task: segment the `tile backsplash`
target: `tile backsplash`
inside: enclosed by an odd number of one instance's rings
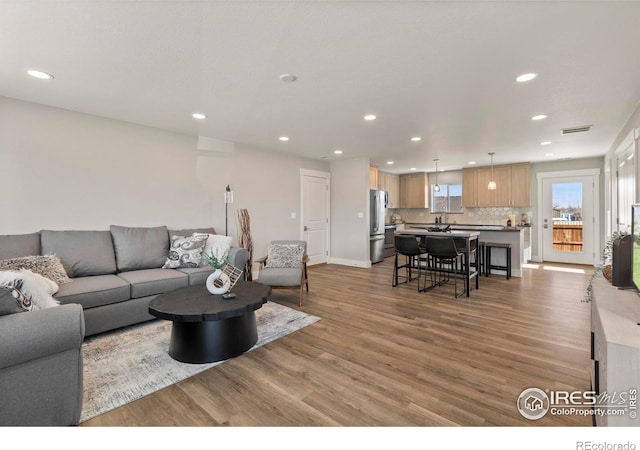
[[[448,214],[448,223],[488,225],[502,225],[504,220],[508,219],[510,215],[514,215],[516,220],[515,226],[533,216],[531,208],[499,207],[481,207],[477,208],[465,208],[463,213]],[[435,222],[436,217],[440,217],[440,214],[433,214],[427,209],[389,209],[387,212],[387,222],[391,222],[391,216],[395,213],[400,215],[403,222],[419,222],[431,223]]]

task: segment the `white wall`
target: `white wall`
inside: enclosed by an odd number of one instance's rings
[[[229,235],[237,237],[236,209],[245,208],[249,211],[256,258],[265,253],[270,239],[299,239],[300,168],[329,172],[328,163],[240,147],[233,153],[210,153],[197,151],[195,137],[148,127],[0,97],[0,191],[4,194],[0,216],[0,234],[28,233],[42,229],[108,229],[109,225],[142,226],[166,225],[171,228],[214,226],[219,234],[225,232],[224,190],[228,183],[234,192],[234,201],[229,210]],[[290,219],[290,212],[296,212],[297,219]]]
[[[370,267],[369,244],[369,158],[364,157],[340,160],[331,163],[331,223],[331,262],[359,267]],[[360,212],[363,217],[357,217]]]

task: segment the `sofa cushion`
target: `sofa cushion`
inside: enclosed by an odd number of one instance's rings
[[[63,231],[41,230],[40,235],[43,254],[54,254],[59,257],[68,275],[72,277],[112,274],[116,272],[116,263],[112,239],[110,231],[73,231]]]
[[[126,281],[131,284],[131,298],[138,298],[167,292],[181,287],[188,286],[189,279],[188,275],[177,270],[176,269],[148,269],[124,272],[117,275]]]
[[[111,225],[110,229],[114,244],[117,267],[119,272],[144,269],[161,268],[165,262],[169,251],[169,240],[166,226],[154,227],[139,227],[135,228]]]
[[[68,283],[60,286],[60,289],[54,297],[63,304],[74,303],[80,303],[85,309],[124,301],[130,298],[131,289],[129,283],[117,276],[112,274],[100,275],[74,278]]]
[[[258,282],[271,286],[299,286],[301,283],[301,268],[282,268],[276,267],[274,268],[265,268],[260,271]]]
[[[7,235],[0,235],[0,259],[7,259],[27,256],[40,255],[40,237],[39,233],[29,233],[31,234]]]
[[[185,267],[195,268],[199,267],[202,261],[202,254],[209,235],[203,234],[197,234],[197,235],[185,237],[183,236],[171,236],[171,245],[168,256],[165,263],[161,268],[171,268],[173,269]]]
[[[54,281],[59,285],[70,282],[70,280],[59,258],[54,255],[46,255],[42,256],[30,256],[0,260],[0,270],[13,270],[17,271],[27,269],[39,274]]]
[[[206,278],[215,270],[213,268],[205,264],[204,266],[196,268],[182,268],[176,269],[179,271],[188,275],[189,279],[189,285],[203,284],[206,282]]]

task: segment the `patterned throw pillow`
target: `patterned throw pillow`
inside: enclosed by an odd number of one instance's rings
[[[38,309],[36,305],[31,301],[32,300],[21,291],[22,287],[23,281],[19,279],[15,279],[8,283],[0,284],[0,289],[8,291],[11,295],[16,303],[18,308],[17,311],[30,311]],[[17,312],[14,310],[7,310],[13,312]]]
[[[41,275],[59,284],[69,283],[70,280],[59,258],[54,255],[46,255],[42,256],[31,256],[0,260],[0,270],[10,270],[17,271],[27,269],[33,272]]]
[[[304,254],[304,246],[297,244],[270,244],[268,252],[266,267],[278,267],[282,268],[301,267]]]
[[[202,257],[202,253],[208,237],[207,235],[197,235],[188,237],[178,236],[172,236],[171,241],[171,245],[168,256],[163,268],[195,268],[199,267]]]
[[[23,312],[29,310],[34,309],[33,304],[30,304],[28,299],[15,287],[2,284],[0,284],[0,316],[8,315]]]

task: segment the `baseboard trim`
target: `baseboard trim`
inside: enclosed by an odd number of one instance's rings
[[[332,264],[343,265],[348,266],[364,268],[371,268],[371,262],[369,261],[353,260],[349,259],[337,258],[329,258],[328,264]]]

